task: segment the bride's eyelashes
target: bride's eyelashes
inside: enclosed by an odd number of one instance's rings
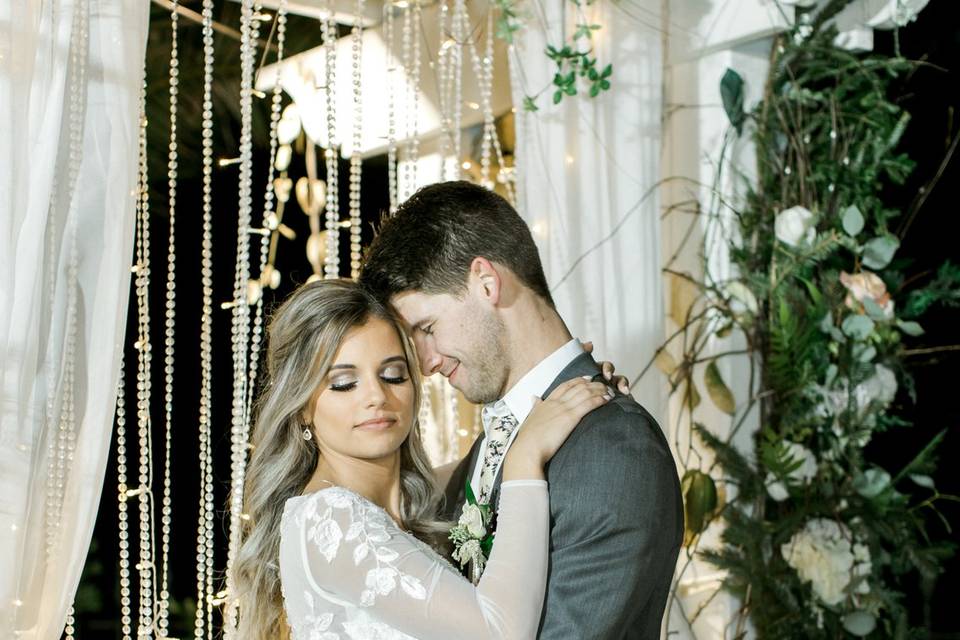
[[[354,378],[343,381],[332,381],[329,387],[332,391],[344,392],[351,391],[357,387],[358,381]],[[384,373],[379,376],[381,380],[392,385],[401,385],[407,382],[409,379],[405,372],[394,375],[388,375]]]

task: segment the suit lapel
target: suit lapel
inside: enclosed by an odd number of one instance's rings
[[[544,393],[542,397],[546,399],[560,384],[575,377],[590,375],[592,380],[603,381],[602,371],[597,363],[589,353],[584,352],[571,361],[557,376]],[[490,503],[496,507],[498,504],[500,487],[502,480],[503,464],[499,469],[492,488],[491,487]]]

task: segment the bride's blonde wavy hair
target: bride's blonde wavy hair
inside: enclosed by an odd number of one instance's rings
[[[418,365],[413,347],[391,310],[354,282],[343,280],[327,280],[306,284],[291,295],[273,315],[269,325],[266,360],[267,382],[258,399],[256,423],[252,435],[253,448],[244,483],[244,511],[250,518],[244,521],[239,550],[232,568],[231,608],[238,607],[237,637],[247,639],[288,637],[281,594],[279,566],[280,523],[286,499],[300,495],[316,468],[320,453],[316,439],[304,440],[302,415],[320,382],[325,377],[347,332],[375,317],[386,321],[397,330],[414,387],[414,422],[409,436],[401,446],[401,525],[436,548],[442,548],[447,527],[437,516],[442,496],[432,477],[431,468],[421,442],[417,418],[422,391]]]

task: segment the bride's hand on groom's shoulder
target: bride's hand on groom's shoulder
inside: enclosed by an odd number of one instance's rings
[[[603,361],[598,364],[600,364],[603,376],[607,380],[616,387],[619,392],[625,395],[629,395],[631,390],[628,378],[622,375],[615,375],[615,365],[611,362],[607,361]],[[582,346],[587,353],[592,353],[594,348],[592,341],[582,341]]]
[[[612,398],[612,393],[603,382],[592,382],[585,378],[574,378],[559,385],[546,400],[534,397],[534,405],[507,454],[504,470],[504,480],[514,479],[543,478],[543,467],[553,456],[580,421],[586,414],[604,404]]]

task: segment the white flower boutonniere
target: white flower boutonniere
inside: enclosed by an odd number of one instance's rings
[[[450,529],[449,538],[454,543],[453,559],[459,562],[461,567],[469,566],[470,579],[476,585],[482,573],[492,548],[494,535],[489,529],[492,517],[492,511],[490,505],[477,503],[468,484],[467,491],[467,500],[464,504],[457,524]]]

